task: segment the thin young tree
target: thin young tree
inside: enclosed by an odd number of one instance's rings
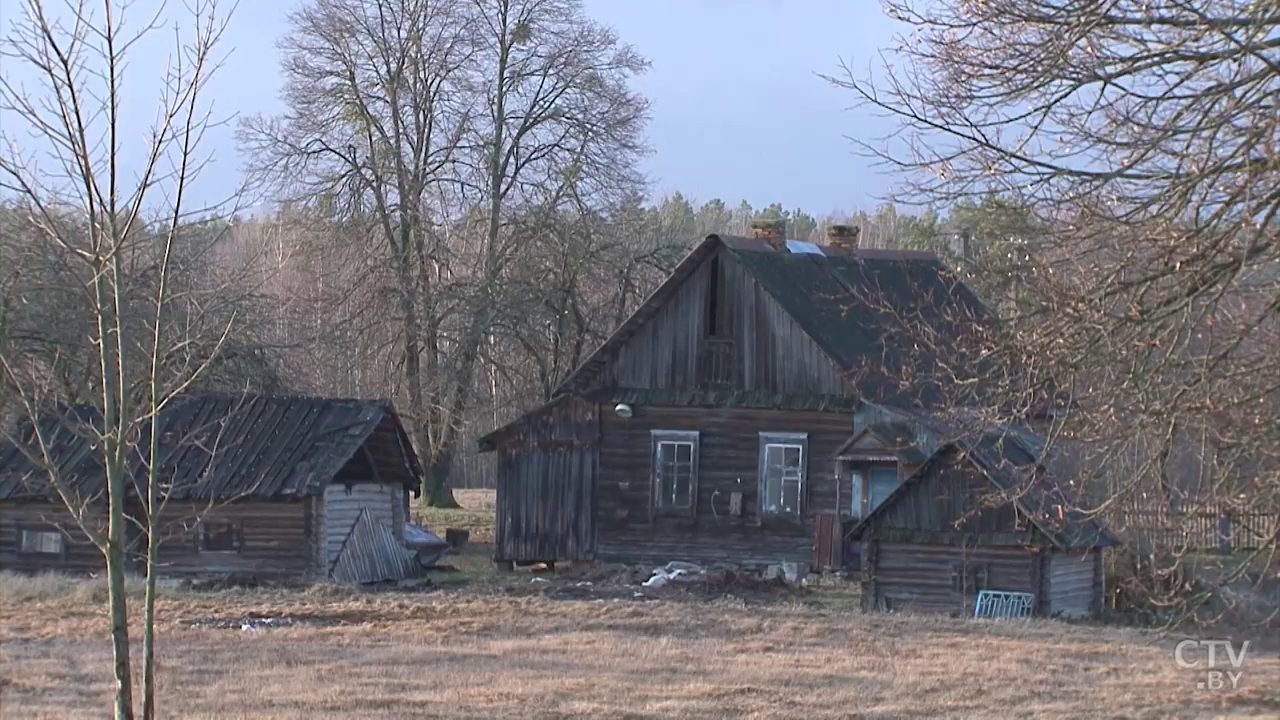
[[[212,122],[203,93],[219,62],[214,53],[227,19],[213,0],[202,0],[189,7],[189,18],[175,25],[168,65],[159,77],[154,118],[148,133],[127,128],[123,90],[129,56],[163,35],[165,19],[162,8],[132,27],[127,4],[26,0],[13,12],[0,45],[7,71],[0,78],[0,187],[24,218],[27,241],[68,271],[63,280],[80,285],[94,362],[92,376],[100,418],[88,423],[105,479],[106,525],[101,531],[86,519],[85,498],[73,492],[59,465],[49,432],[59,432],[63,423],[45,424],[55,405],[82,399],[55,393],[49,381],[73,353],[53,352],[34,364],[22,343],[5,343],[0,362],[34,429],[22,447],[47,471],[50,484],[105,559],[115,687],[113,716],[130,719],[135,716],[126,575],[129,516],[125,504],[139,484],[146,482],[144,531],[161,504],[153,465],[143,478],[136,477],[135,446],[142,429],[209,364],[205,360],[190,364],[192,336],[169,337],[165,318],[175,297],[170,286],[175,247],[183,227],[194,211],[189,189],[205,163],[198,146]],[[149,539],[146,555],[147,580],[143,614],[143,717],[155,716],[154,632],[156,543]],[[228,328],[205,340],[216,355]]]

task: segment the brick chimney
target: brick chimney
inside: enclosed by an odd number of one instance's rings
[[[779,250],[786,249],[786,221],[781,219],[775,220],[756,220],[751,222],[752,237],[765,240],[772,247]]]
[[[834,224],[829,227],[826,234],[827,244],[834,247],[845,249],[857,249],[859,245],[860,228],[858,226],[843,224]]]

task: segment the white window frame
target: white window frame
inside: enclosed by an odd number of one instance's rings
[[[696,512],[697,501],[698,461],[700,433],[696,431],[651,430],[651,509],[654,516],[693,516]],[[661,462],[663,446],[670,446],[678,454],[679,446],[688,446],[690,451],[689,472],[689,493],[687,505],[676,505],[674,497],[668,500],[662,494]],[[674,495],[675,482],[672,486]]]
[[[808,437],[806,433],[759,432],[760,447],[758,473],[759,491],[758,512],[761,517],[788,517],[799,519],[804,517],[807,486]],[[779,492],[776,505],[769,493],[768,473],[769,468],[770,449],[777,449],[785,454],[786,449],[798,449],[799,463],[794,470],[797,477],[788,480],[787,472],[792,468],[782,465],[783,476],[779,480],[778,488]],[[796,508],[782,508],[782,502],[786,495],[785,488],[791,481],[796,484]]]
[[[66,549],[65,536],[57,530],[29,529],[21,529],[19,551],[24,554],[53,555],[63,555]]]

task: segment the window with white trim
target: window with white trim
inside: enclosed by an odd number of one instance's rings
[[[21,533],[21,552],[32,554],[54,554],[61,555],[64,551],[64,537],[61,532],[55,531],[29,530],[23,529]]]
[[[761,432],[760,437],[759,475],[760,493],[760,511],[762,515],[801,517],[805,491],[807,452],[807,433],[771,433]]]
[[[695,511],[697,492],[697,470],[699,433],[695,431],[676,431],[654,430],[652,434],[652,468],[654,515],[692,515]]]

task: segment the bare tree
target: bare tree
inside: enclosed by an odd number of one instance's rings
[[[640,182],[634,170],[646,105],[626,84],[645,62],[610,31],[584,17],[579,3],[568,0],[473,2],[469,0],[316,0],[293,15],[293,29],[284,43],[287,111],[279,119],[254,118],[243,127],[244,142],[255,158],[258,174],[284,196],[328,217],[342,236],[370,238],[376,268],[386,268],[396,290],[400,380],[428,480],[428,501],[439,506],[453,504],[448,480],[465,423],[477,397],[478,377],[496,327],[522,311],[510,289],[513,264],[533,242],[515,232],[515,219],[600,208]]]
[[[101,409],[101,420],[79,424],[92,433],[105,477],[106,529],[87,521],[86,504],[98,500],[75,492],[48,434],[63,428],[56,405],[76,401],[49,380],[65,375],[74,353],[54,349],[31,353],[32,343],[7,341],[0,345],[0,365],[30,420],[31,435],[15,439],[46,472],[53,489],[104,557],[107,571],[117,719],[134,717],[125,575],[128,516],[125,505],[137,479],[147,483],[144,526],[160,508],[153,468],[145,479],[134,478],[130,457],[140,429],[156,417],[168,399],[190,385],[208,365],[209,355],[196,351],[192,334],[171,335],[174,324],[165,320],[175,300],[172,270],[192,208],[188,190],[203,165],[197,144],[212,122],[201,92],[219,63],[213,53],[227,21],[212,1],[192,5],[189,21],[175,30],[175,44],[158,93],[156,118],[145,141],[138,145],[120,119],[126,56],[162,27],[159,13],[134,29],[127,24],[123,6],[108,0],[95,7],[84,1],[56,7],[40,0],[26,0],[13,18],[0,47],[7,66],[30,72],[35,87],[23,85],[13,74],[0,75],[0,115],[6,118],[0,137],[0,189],[10,194],[33,251],[64,271],[58,278],[77,288],[88,318],[87,336],[95,356],[92,377]],[[155,716],[154,636],[155,542],[148,543],[142,656],[143,717]],[[226,328],[204,340],[216,357],[226,336]],[[53,413],[53,427],[43,421]]]
[[[441,345],[442,287],[449,282],[439,238],[449,210],[436,200],[447,182],[455,182],[458,145],[470,112],[458,99],[462,70],[472,54],[466,35],[467,20],[457,2],[429,0],[318,0],[291,14],[292,29],[283,42],[287,112],[280,118],[252,118],[243,125],[242,138],[255,159],[257,173],[285,198],[316,206],[352,236],[367,236],[374,252],[392,268],[395,281],[403,379],[419,454],[427,451],[440,404],[427,389]]]
[[[888,0],[886,10],[910,28],[891,50],[879,81],[865,80],[849,68],[831,81],[900,121],[894,136],[862,147],[903,174],[902,196],[948,206],[998,193],[1028,211],[1037,234],[1012,249],[1025,282],[1005,321],[1016,330],[1002,352],[1032,358],[1075,397],[1063,429],[1090,455],[1091,510],[1102,512],[1128,507],[1178,513],[1188,507],[1212,507],[1217,515],[1272,517],[1280,505],[1280,457],[1276,455],[1280,343],[1276,298],[1280,293],[1280,155],[1280,119],[1274,104],[1280,89],[1280,7],[1274,2],[1172,0],[1077,3],[1058,0],[993,0],[984,2]],[[1246,551],[1209,570],[1197,548],[1161,549],[1135,534],[1131,546],[1151,557],[1150,602],[1177,618],[1230,605],[1230,589],[1261,578],[1274,558],[1280,527],[1260,521]]]

